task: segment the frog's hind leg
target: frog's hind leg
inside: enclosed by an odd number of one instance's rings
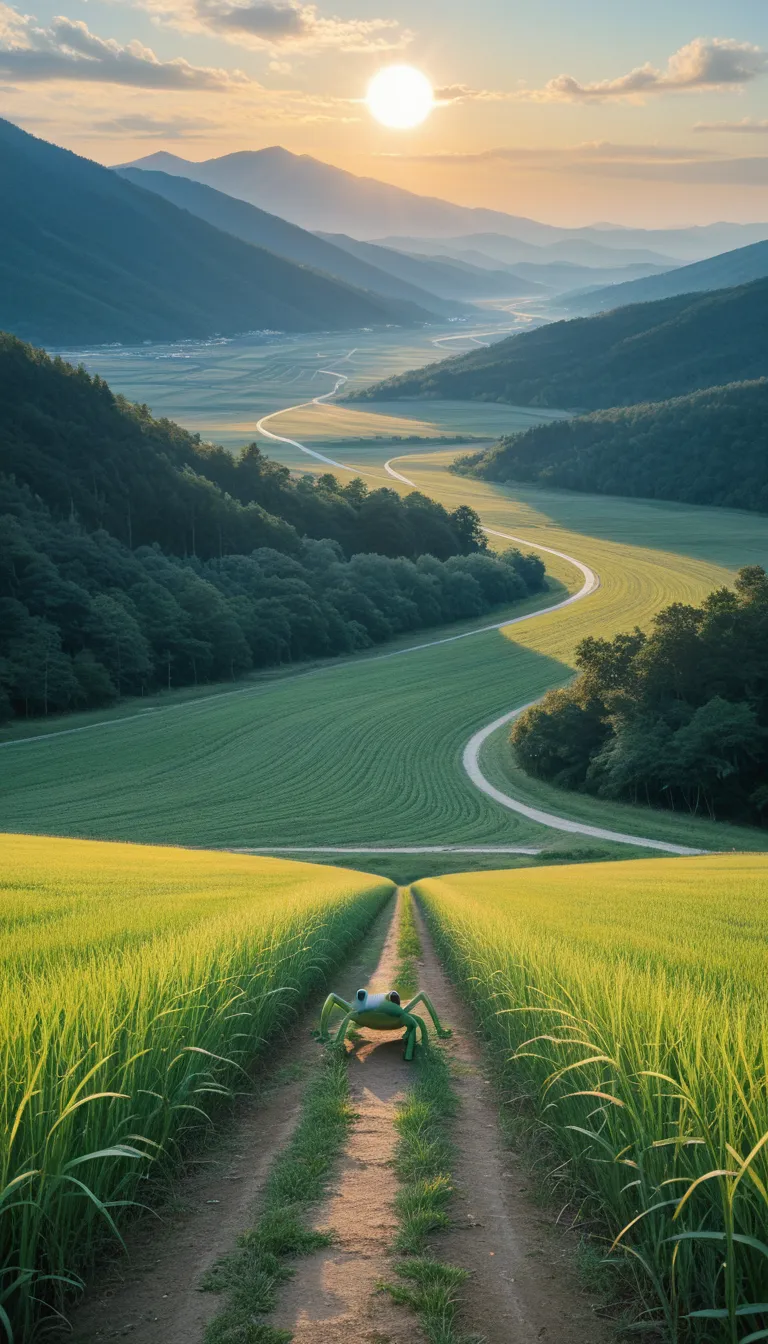
[[[445,1038],[452,1035],[451,1030],[442,1027],[438,1018],[436,1011],[427,994],[423,992],[419,992],[413,1000],[404,1007],[404,1012],[411,1014],[414,1007],[418,1004],[423,1002],[431,1017],[438,1037]]]
[[[320,1040],[327,1040],[329,1035],[328,1028],[328,1024],[332,1011],[336,1007],[342,1010],[345,1014],[349,1015],[351,1010],[351,1005],[334,993],[330,993],[325,1002],[321,1013],[320,1026]]]

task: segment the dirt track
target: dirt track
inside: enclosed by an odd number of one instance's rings
[[[532,1201],[524,1175],[501,1141],[495,1103],[467,1010],[448,981],[422,925],[423,956],[419,981],[455,1034],[447,1044],[461,1106],[456,1128],[458,1193],[453,1208],[455,1229],[435,1236],[433,1254],[472,1271],[466,1290],[466,1330],[479,1331],[490,1344],[610,1344],[614,1332],[597,1318],[575,1280],[571,1242]],[[217,1257],[232,1249],[238,1233],[252,1224],[265,1174],[299,1116],[303,1084],[294,1080],[245,1106],[202,1172],[182,1183],[177,1195],[186,1212],[134,1237],[130,1261],[117,1261],[92,1290],[74,1318],[76,1344],[129,1336],[138,1344],[201,1344],[205,1325],[217,1309],[217,1298],[198,1291],[199,1278]],[[376,1289],[379,1280],[393,1277],[390,1251],[395,1225],[392,1203],[397,1186],[390,1162],[395,1142],[393,1111],[409,1080],[399,1037],[361,1031],[350,1053],[350,1080],[357,1116],[336,1182],[314,1222],[337,1232],[338,1244],[297,1263],[297,1275],[284,1287],[272,1324],[292,1330],[298,1344],[417,1344],[423,1337],[410,1314]],[[347,998],[368,978],[376,988],[390,988],[396,959],[396,924],[393,920],[374,976],[364,954],[342,972],[335,987]],[[284,1051],[286,1064],[309,1062],[317,1048],[303,1022]]]

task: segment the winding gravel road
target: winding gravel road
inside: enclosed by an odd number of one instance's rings
[[[462,759],[463,767],[472,784],[502,806],[550,829],[682,856],[698,855],[706,851],[582,823],[533,807],[495,787],[483,773],[480,763],[481,750],[487,739],[521,714],[536,701],[515,708],[478,731],[465,746]],[[577,592],[555,605],[453,638],[465,638],[491,630],[505,628],[540,615],[565,608],[595,592],[600,584],[598,575],[588,566],[575,557],[533,541],[483,526],[486,534],[553,555],[568,562],[581,572],[584,582]],[[271,440],[288,444],[329,465],[357,476],[366,474],[317,452],[298,441],[265,429],[265,423],[279,415],[328,401],[348,379],[346,375],[330,370],[319,370],[338,380],[330,391],[311,400],[264,417],[258,423],[257,428]],[[391,463],[404,460],[402,456],[385,462],[385,471],[389,476],[414,489],[419,489],[415,482],[394,468]],[[414,651],[449,641],[439,639],[402,652]],[[354,350],[344,358],[349,359]]]

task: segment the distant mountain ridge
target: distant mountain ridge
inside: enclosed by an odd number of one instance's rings
[[[385,235],[451,236],[481,232],[494,232],[537,245],[575,238],[620,251],[638,247],[663,252],[681,260],[693,260],[733,247],[768,238],[768,223],[743,225],[723,223],[678,230],[640,230],[606,226],[566,229],[491,209],[467,207],[433,197],[423,196],[372,178],[358,176],[307,155],[295,155],[277,145],[263,149],[238,152],[195,163],[163,150],[115,167],[149,169],[190,178],[242,199],[305,228],[321,232],[353,234],[356,238],[381,240]]]
[[[418,276],[431,291],[448,298],[471,300],[490,297],[503,298],[543,295],[549,292],[547,287],[537,282],[514,275],[511,271],[483,269],[466,264],[458,265],[446,258],[416,257],[371,243],[357,240],[343,234],[320,234],[318,236],[348,251],[351,255],[388,270],[390,274],[415,281]]]
[[[430,319],[431,313],[412,304],[367,293],[247,244],[125,180],[107,168],[32,136],[6,120],[0,120],[0,327],[47,345],[170,340],[262,329],[297,331],[341,329]]]
[[[594,313],[633,303],[652,301],[685,293],[709,291],[741,285],[768,276],[768,242],[760,242],[657,275],[592,290],[583,296],[575,295],[567,306],[573,312],[583,314]]]
[[[521,405],[586,410],[626,406],[645,401],[662,401],[718,385],[768,377],[768,278],[739,287],[702,294],[690,294],[616,309],[606,314],[553,323],[474,351],[390,379],[350,395],[350,400],[381,400],[420,397],[493,400]]]
[[[398,298],[418,305],[427,311],[450,315],[465,311],[462,305],[444,300],[414,283],[397,280],[394,275],[356,258],[314,234],[242,200],[190,179],[161,172],[132,168],[117,169],[120,176],[137,186],[155,193],[179,207],[205,220],[215,227],[253,245],[265,248],[300,265],[309,266],[357,287],[388,298]]]

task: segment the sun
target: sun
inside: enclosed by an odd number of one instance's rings
[[[383,125],[395,129],[407,129],[422,123],[435,106],[432,86],[424,74],[416,68],[405,65],[395,65],[383,69],[376,74],[369,84],[366,99],[367,105],[373,117]]]

